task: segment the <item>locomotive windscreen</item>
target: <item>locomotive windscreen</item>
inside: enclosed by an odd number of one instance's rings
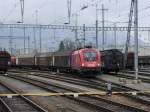
[[[97,57],[97,52],[84,52],[84,60],[87,61],[96,61]]]

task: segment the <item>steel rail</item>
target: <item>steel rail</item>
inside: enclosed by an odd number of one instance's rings
[[[39,73],[32,74],[30,75],[34,75],[40,77],[52,79],[61,81],[77,85],[79,85],[92,88],[100,90],[104,90],[104,92],[107,88],[106,85],[107,81],[100,79],[96,78],[98,79],[82,79],[78,77],[73,77],[72,75],[64,74],[62,76],[62,74],[58,76],[56,75],[43,74],[38,72]],[[141,93],[136,96],[134,96],[130,94],[126,94],[126,92],[131,91],[137,91],[137,94],[139,90],[125,86],[126,85],[122,85],[115,83],[112,82],[112,87],[113,91],[119,91],[117,92],[122,91],[120,92],[124,91],[125,93],[120,94],[127,97],[129,97],[135,100],[135,99],[141,102],[145,103],[150,104],[150,100],[146,100],[149,99],[150,95],[143,93]],[[45,70],[44,73],[46,73]],[[25,71],[24,72],[25,74]]]
[[[80,98],[78,99],[74,99],[72,96],[71,98],[75,100],[80,100],[78,101],[83,102],[89,103],[89,100],[92,100],[90,101],[94,100],[94,102],[97,101],[96,105],[97,103],[98,104],[98,103],[99,101],[103,101],[104,103],[104,100],[106,105],[106,101],[108,103],[107,106],[108,104],[111,108],[112,106],[114,107],[110,109],[112,110],[114,108],[118,108],[117,112],[118,112],[120,108],[123,112],[122,108],[123,110],[124,108],[127,112],[127,110],[130,111],[128,110],[132,111],[130,110],[134,111],[132,110],[136,111],[145,112],[147,111],[140,109],[136,107],[132,107],[128,105],[128,106],[124,104],[119,103],[104,99],[105,98],[99,98],[93,99],[93,97],[92,98],[89,96],[80,96]],[[17,79],[22,81],[27,82],[33,85],[46,89],[50,91],[57,92],[61,92],[59,91],[61,90],[55,91],[57,90],[53,88],[53,89],[48,88],[49,85],[50,87],[50,84],[46,84],[46,82],[42,82],[36,79],[36,80],[21,76],[9,76],[9,77]],[[62,91],[66,90],[66,88],[62,88],[64,89]],[[56,87],[58,88],[60,89],[60,87]],[[98,107],[100,108],[101,108],[103,107]],[[70,91],[72,91],[71,89]],[[87,101],[88,99],[88,102]],[[100,105],[98,105],[97,105],[98,106]]]
[[[25,105],[29,107],[30,108],[25,107],[20,109],[22,109],[22,111],[25,111],[24,109],[25,108],[27,109],[26,111],[29,112],[30,112],[28,109],[31,109],[33,108],[34,111],[41,112],[49,112],[38,105],[34,102],[32,101],[28,98],[23,96],[24,95],[19,95],[18,97],[14,97],[10,98],[2,97],[0,99],[1,104],[4,106],[5,106],[5,108],[3,107],[4,110],[1,111],[4,112],[2,111],[7,112],[14,112],[18,110],[18,108],[20,112],[21,111],[17,104],[15,104],[15,100],[16,101],[20,102],[19,101],[23,103],[23,104],[20,105],[19,103],[19,106],[23,106]],[[13,93],[18,94],[18,92],[14,89],[11,87],[10,87],[6,84],[3,83],[5,82],[0,82],[0,83],[3,87],[7,88],[8,91]],[[14,108],[11,108],[12,107]]]

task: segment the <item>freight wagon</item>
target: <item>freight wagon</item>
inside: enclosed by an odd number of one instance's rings
[[[10,64],[10,58],[11,58],[10,54],[6,51],[0,51],[0,72],[5,73],[6,73]]]
[[[51,67],[53,63],[51,62],[53,62],[52,59],[53,59],[52,56],[53,53],[52,52],[48,52],[46,53],[39,53],[35,54],[34,58],[35,62],[34,60],[34,65],[39,69],[50,69],[50,67]]]
[[[25,55],[20,55],[16,57],[16,66],[22,68],[35,68],[35,63],[36,61],[35,54],[23,54]]]
[[[102,70],[104,73],[113,72],[119,72],[120,69],[123,69],[123,56],[124,56],[122,52],[117,49],[109,49],[111,50],[107,50],[101,51],[101,55],[102,65]]]

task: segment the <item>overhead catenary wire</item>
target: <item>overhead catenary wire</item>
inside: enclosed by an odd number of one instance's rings
[[[35,20],[36,22],[34,23],[38,23],[38,17],[37,16],[41,9],[44,8],[46,7],[44,6],[50,5],[47,3],[51,1],[46,0],[45,1],[41,3],[41,5],[34,10],[31,15],[34,17],[35,15]]]
[[[17,7],[18,5],[19,7],[19,2],[18,2],[14,4],[13,7],[8,13],[4,18],[3,16],[3,20],[2,23],[6,22],[6,21],[14,12]]]
[[[129,14],[128,11],[125,11],[115,17],[113,18],[119,19],[123,18],[128,17]],[[150,9],[150,5],[147,6],[139,9],[139,15],[145,11],[149,10]],[[140,18],[144,18],[145,17],[138,17]],[[118,3],[119,5],[119,0]],[[143,16],[143,14],[141,15]],[[149,16],[150,16],[150,15],[149,14]]]

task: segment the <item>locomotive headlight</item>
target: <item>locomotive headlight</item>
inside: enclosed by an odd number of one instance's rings
[[[118,62],[117,64],[119,66],[120,66]]]
[[[8,65],[11,65],[11,62],[9,60]]]
[[[83,62],[82,66],[85,66]]]

